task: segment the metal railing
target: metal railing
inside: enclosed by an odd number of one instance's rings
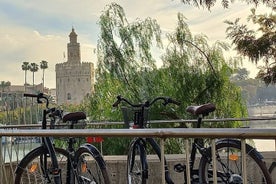
[[[195,129],[179,128],[174,128],[158,129],[154,128],[148,129],[80,129],[82,130],[76,129],[72,130],[66,129],[43,130],[39,129],[4,129],[4,127],[1,127],[0,132],[0,138],[2,142],[2,137],[28,136],[35,137],[49,136],[56,137],[65,137],[69,135],[75,137],[97,136],[110,137],[153,137],[160,138],[161,158],[163,158],[164,154],[164,143],[165,139],[174,137],[183,138],[187,140],[190,138],[202,137],[203,138],[210,138],[211,142],[212,150],[215,151],[215,139],[220,138],[236,138],[241,139],[242,145],[242,151],[245,155],[245,140],[254,138],[255,139],[276,139],[276,128],[273,129],[269,128],[265,129],[237,128],[199,128]],[[164,168],[164,159],[161,160],[162,179],[162,183],[165,183]],[[189,153],[189,149],[188,142],[186,142],[186,158],[188,158]],[[5,173],[0,168],[0,178],[3,178]],[[245,163],[243,159],[243,174],[246,174]],[[0,166],[3,167],[2,159],[2,155],[0,158]],[[0,153],[2,153],[2,144],[0,146]],[[189,159],[186,159],[188,165],[189,163]],[[187,174],[189,174],[189,169],[187,169]],[[215,176],[214,183],[217,181]],[[9,126],[8,128],[13,128]],[[214,161],[217,160],[213,158]],[[189,184],[191,182],[188,180]],[[243,182],[246,184],[246,181]],[[215,174],[215,168],[214,171]]]

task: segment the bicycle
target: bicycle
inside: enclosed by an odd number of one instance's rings
[[[149,143],[155,152],[158,156],[159,160],[161,160],[161,151],[159,146],[157,142],[152,138],[145,138],[137,137],[131,141],[127,157],[127,184],[138,183],[145,184],[148,177],[148,165],[146,155],[146,144]],[[151,101],[146,101],[145,103],[137,104],[133,104],[128,100],[120,96],[117,96],[117,101],[113,105],[113,107],[116,107],[123,101],[132,107],[133,115],[134,113],[133,120],[133,125],[131,125],[131,128],[146,128],[147,119],[146,117],[148,108],[156,102],[161,100],[163,105],[165,106],[170,103],[177,104],[175,105],[180,105],[180,103],[168,97],[158,97]],[[167,183],[173,183],[169,175],[166,158],[165,160],[165,175]],[[124,118],[126,126],[130,125],[127,108],[123,108]]]
[[[225,138],[223,139],[218,139],[215,144],[215,150],[216,166],[217,170],[216,174],[218,183],[235,184],[242,184],[245,179],[247,183],[262,184],[272,184],[270,174],[263,160],[263,156],[254,148],[248,144],[245,145],[245,151],[247,171],[247,176],[242,176],[242,151],[241,149],[242,145],[240,140],[234,139]],[[211,146],[205,147],[201,138],[195,138],[192,144],[192,149],[190,155],[190,165],[189,165],[191,173],[190,177],[192,182],[194,181],[196,182],[199,181],[192,176],[197,175],[200,183],[205,184],[209,183],[213,183],[213,172],[212,153]],[[202,120],[205,116],[207,116],[216,109],[215,105],[211,103],[195,106],[188,106],[186,111],[193,115],[197,116],[197,121],[196,128],[201,128]],[[198,170],[194,169],[194,165],[196,153],[197,150],[200,153],[201,157]],[[185,171],[185,165],[179,165],[179,164],[175,166],[175,170],[183,168],[183,171]]]
[[[216,141],[215,151],[216,155],[217,183],[240,184],[243,182],[241,156],[241,141],[234,139],[220,139]],[[212,154],[211,146],[205,146],[202,138],[195,138],[192,142],[192,147],[190,155],[189,166],[179,163],[174,166],[174,170],[179,173],[184,172],[184,183],[188,183],[188,177],[193,184],[199,183],[202,184],[213,183],[213,177]],[[146,138],[146,141],[142,138],[137,138],[132,141],[129,151],[127,162],[128,162],[127,167],[128,184],[137,183],[146,184],[148,177],[148,169],[145,146],[145,142],[149,142],[158,156],[161,162],[161,157],[159,145],[151,138]],[[246,163],[248,172],[246,178],[247,183],[263,184],[270,184],[272,183],[270,175],[261,155],[257,150],[246,143]],[[144,107],[149,107],[149,102],[135,105],[130,103],[129,101],[119,96],[118,95],[117,101],[114,106],[118,105],[120,101],[124,101],[132,107],[139,108],[134,111],[133,119],[135,128],[146,128],[143,126],[138,125],[144,125],[146,120],[144,116]],[[196,128],[200,128],[202,123],[202,119],[207,116],[216,109],[215,105],[211,103],[203,104],[203,105],[187,107],[186,111],[198,117],[197,120]],[[174,182],[170,177],[165,157],[165,179],[168,184],[173,184]],[[198,168],[195,168],[196,155],[198,152],[201,157]],[[190,175],[187,176],[187,167],[189,167]],[[251,169],[254,168],[254,173]],[[135,167],[135,163],[138,167]]]
[[[16,169],[14,184],[41,183],[48,183],[59,184],[63,183],[70,184],[109,184],[110,182],[106,166],[103,158],[97,148],[90,144],[86,143],[82,145],[75,150],[74,148],[75,138],[71,137],[68,138],[68,145],[66,150],[55,146],[51,137],[41,137],[42,141],[41,145],[30,152],[21,160]],[[62,111],[55,108],[49,108],[49,102],[48,98],[45,94],[41,93],[37,95],[33,94],[24,94],[25,97],[37,98],[37,103],[43,103],[43,100],[46,101],[46,106],[43,111],[42,122],[42,129],[47,129],[47,118],[50,118],[50,129],[53,129],[57,120],[61,119],[69,124],[70,129],[73,129],[75,124],[76,124],[81,120],[86,120],[86,115],[82,112],[74,112],[63,115]]]

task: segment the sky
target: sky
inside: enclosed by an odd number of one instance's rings
[[[156,19],[163,32],[173,32],[177,22],[177,13],[180,12],[187,18],[187,22],[192,34],[203,34],[207,36],[210,42],[220,41],[231,42],[226,37],[225,31],[227,26],[224,22],[226,20],[233,20],[240,17],[244,23],[253,5],[250,6],[244,3],[236,1],[230,5],[228,9],[223,9],[219,1],[210,11],[206,9],[183,4],[180,0],[116,0],[112,1],[104,0],[15,0],[0,0],[0,81],[10,81],[12,85],[24,85],[24,71],[20,68],[23,62],[35,63],[39,64],[43,60],[47,60],[49,68],[45,72],[45,86],[49,88],[55,88],[55,64],[68,61],[63,55],[67,56],[67,44],[69,41],[69,35],[73,27],[78,35],[78,39],[81,49],[81,61],[86,62],[92,62],[96,65],[96,56],[93,52],[96,46],[99,35],[99,27],[98,23],[100,15],[105,9],[106,5],[114,2],[122,6],[125,11],[127,19],[131,22],[138,18],[143,20],[148,17]],[[250,71],[251,77],[255,76],[257,71],[255,65],[245,61],[244,66]],[[35,84],[42,83],[42,70],[35,73]],[[256,9],[260,13],[268,12],[268,8],[261,6]],[[28,83],[32,84],[32,74],[28,71],[27,80]],[[233,52],[229,52],[232,56],[236,54]]]

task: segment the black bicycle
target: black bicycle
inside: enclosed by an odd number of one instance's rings
[[[59,184],[63,183],[70,184],[109,184],[110,182],[105,162],[104,162],[103,158],[97,148],[90,144],[86,143],[82,145],[75,150],[74,148],[75,138],[71,137],[68,138],[68,145],[66,150],[54,146],[52,137],[42,137],[42,144],[30,152],[21,160],[16,169],[15,174],[15,184],[45,183]],[[42,103],[44,99],[46,102],[46,108],[43,112],[42,129],[47,129],[47,118],[50,118],[50,129],[54,128],[56,121],[60,119],[68,123],[70,128],[73,129],[75,124],[76,124],[81,120],[87,119],[85,113],[81,112],[74,112],[63,115],[61,111],[55,108],[49,108],[49,104],[48,97],[41,93],[37,95],[31,94],[24,94],[24,96],[29,97],[37,98],[37,102]]]
[[[243,158],[242,149],[242,144],[240,140],[236,139],[231,139],[227,138],[223,139],[218,139],[215,144],[215,149],[216,167],[214,167],[212,159],[212,149],[209,143],[205,144],[204,139],[200,138],[194,138],[192,145],[192,149],[190,155],[190,159],[189,166],[184,165],[180,164],[175,165],[174,169],[178,172],[184,172],[185,179],[184,183],[188,183],[187,182],[186,168],[189,167],[190,171],[190,175],[191,183],[198,183],[203,184],[214,183],[213,172],[213,168],[216,168],[217,183],[226,184],[242,184],[244,180],[249,184],[272,184],[271,177],[262,156],[256,149],[249,145],[245,143],[245,158]],[[197,117],[197,121],[196,128],[201,128],[202,121],[205,116],[207,116],[216,109],[215,105],[211,103],[195,106],[191,106],[187,107],[186,111]],[[195,166],[195,161],[197,152],[201,157],[198,169]],[[242,163],[243,159],[246,163],[246,176],[243,176]]]
[[[138,137],[133,139],[130,145],[129,150],[127,157],[127,184],[131,184],[135,183],[144,184],[146,183],[149,176],[148,171],[149,171],[148,166],[146,150],[146,144],[149,143],[161,161],[161,151],[159,146],[157,142],[152,138],[144,138]],[[146,101],[145,103],[137,104],[133,104],[128,100],[118,95],[117,100],[113,105],[113,107],[117,107],[122,101],[126,102],[131,108],[122,108],[125,122],[128,127],[130,124],[130,118],[133,122],[133,125],[131,125],[131,128],[146,128],[148,111],[149,107],[158,101],[162,101],[164,106],[171,103],[178,105],[180,105],[180,103],[168,97],[158,97],[151,101]],[[167,183],[173,183],[169,175],[168,169],[165,158],[165,175]],[[133,114],[133,118],[129,117],[130,114]],[[133,111],[129,112],[128,110]]]
[[[245,157],[247,169],[247,176],[242,176],[242,162],[241,141],[236,139],[220,139],[216,141],[215,151],[217,183],[226,184],[242,184],[244,179],[251,184],[271,184],[272,182],[268,169],[267,169],[262,156],[256,149],[247,144],[246,143]],[[204,139],[200,138],[195,138],[192,142],[192,149],[190,155],[189,166],[179,163],[174,166],[175,172],[184,172],[184,179],[183,183],[188,183],[188,179],[192,184],[203,184],[214,183],[213,177],[213,173],[212,150],[208,143],[204,143]],[[127,161],[127,180],[129,184],[135,183],[146,184],[149,176],[148,173],[148,167],[146,155],[146,142],[149,142],[161,162],[161,155],[159,146],[153,138],[135,138],[132,142],[129,151]],[[113,106],[117,106],[121,101],[125,101],[129,105],[134,108],[133,120],[135,128],[145,128],[147,117],[146,119],[148,109],[156,100],[150,103],[148,101],[142,104],[132,104],[126,99],[118,95],[117,100]],[[198,117],[197,120],[196,128],[200,128],[202,123],[202,119],[207,116],[216,109],[214,104],[209,103],[197,106],[189,106],[186,111]],[[166,162],[165,158],[165,179],[168,184],[172,184],[174,183],[170,177]],[[170,98],[159,97],[156,99],[164,99],[164,106],[170,102]],[[198,167],[195,167],[196,156],[200,156],[200,162]],[[189,175],[187,177],[187,168],[189,167]],[[123,110],[124,118],[126,115],[124,107]],[[173,100],[172,103],[177,102]]]

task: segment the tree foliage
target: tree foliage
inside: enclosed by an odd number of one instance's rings
[[[222,117],[238,117],[245,116],[245,111],[241,97],[239,88],[232,84],[229,78],[233,70],[224,58],[223,51],[229,48],[228,44],[217,42],[214,45],[210,46],[207,39],[204,35],[193,35],[190,31],[183,15],[178,13],[178,25],[174,33],[167,35],[170,43],[163,58],[164,67],[163,68],[167,73],[168,78],[170,81],[166,84],[170,86],[165,88],[173,90],[166,93],[170,94],[174,94],[175,97],[181,100],[185,107],[191,104],[200,104],[210,102],[212,102],[216,104],[218,108],[215,115]],[[184,109],[182,109],[182,113],[184,113]]]
[[[185,106],[193,104],[198,104],[210,102],[214,102],[220,107],[216,115],[228,117],[237,117],[244,116],[245,112],[239,90],[235,85],[230,82],[229,78],[233,70],[224,58],[222,51],[229,48],[228,44],[218,42],[211,46],[209,46],[206,36],[202,35],[192,35],[185,21],[185,17],[181,14],[178,14],[178,25],[175,32],[167,35],[169,42],[166,52],[162,59],[164,64],[162,68],[157,68],[151,54],[151,45],[153,38],[160,47],[160,39],[161,33],[158,26],[154,20],[148,22],[149,18],[144,21],[138,20],[133,23],[128,23],[123,10],[118,4],[111,4],[101,17],[100,22],[101,32],[101,36],[98,47],[99,60],[97,78],[96,92],[91,100],[91,112],[95,112],[98,108],[98,113],[94,113],[98,116],[102,114],[100,119],[104,119],[110,116],[111,110],[107,110],[116,99],[116,95],[121,94],[135,101],[147,100],[159,96],[170,96],[179,100],[185,105],[179,112],[183,116],[185,114]]]
[[[268,14],[256,15],[255,9],[251,9],[252,14],[248,18],[254,25],[259,26],[257,30],[252,29],[247,25],[238,23],[240,19],[236,19],[234,22],[230,21],[225,21],[229,25],[226,31],[227,37],[231,39],[234,46],[235,44],[235,48],[241,55],[246,56],[253,62],[257,63],[260,61],[265,61],[265,67],[261,68],[257,76],[259,78],[263,80],[267,84],[272,84],[276,83],[276,22],[276,15],[272,13]]]
[[[11,82],[9,81],[5,82],[7,81],[1,81],[1,85],[0,83],[1,88],[1,92],[5,92],[5,89],[9,87],[10,85],[11,87]]]
[[[161,36],[160,38],[161,31],[159,26],[156,21],[149,18],[142,20],[137,20],[133,23],[129,23],[125,16],[124,10],[117,3],[108,4],[106,11],[101,15],[99,23],[101,30],[101,35],[98,44],[98,50],[100,51],[98,55],[98,74],[102,76],[108,73],[113,77],[125,83],[130,88],[138,94],[139,92],[134,83],[131,83],[137,73],[145,68],[149,68],[151,69],[156,68],[150,49],[155,42],[157,46],[161,47]]]
[[[202,7],[210,9],[216,4],[217,0],[180,0],[185,4],[190,4],[196,7]],[[276,6],[276,1],[274,0],[240,0],[242,2],[246,2],[248,4],[252,4],[256,6],[260,6],[258,5],[263,4],[269,7],[274,7],[275,10]],[[222,0],[220,1],[223,8],[228,8],[230,4],[234,2],[233,0]]]

